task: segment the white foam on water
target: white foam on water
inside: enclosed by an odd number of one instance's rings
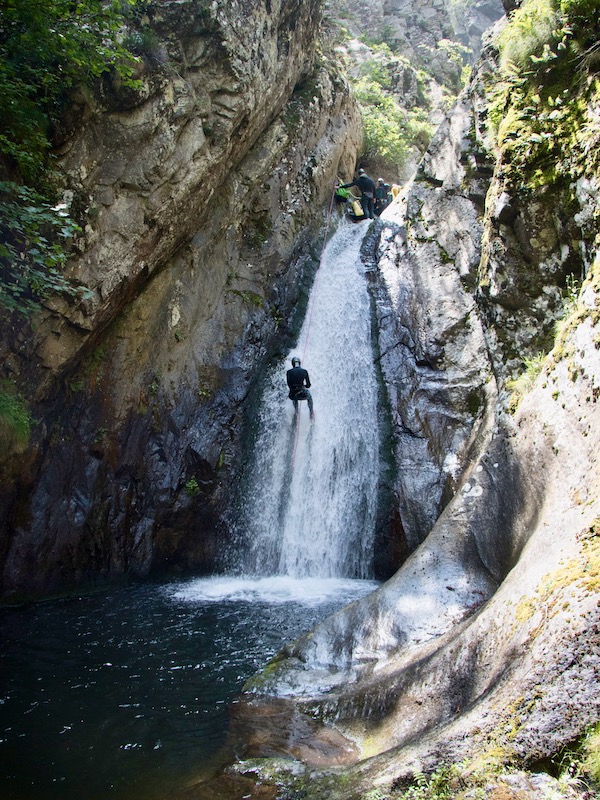
[[[169,586],[166,590],[172,599],[192,603],[225,602],[262,602],[270,604],[295,603],[307,606],[315,606],[333,601],[347,603],[372,591],[378,586],[377,582],[368,580],[305,578],[300,579],[279,575],[257,578],[247,577],[213,576],[205,578],[195,579],[187,583]]]

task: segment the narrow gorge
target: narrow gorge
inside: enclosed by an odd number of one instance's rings
[[[142,4],[128,21],[135,82],[109,71],[72,90],[51,144],[61,182],[59,211],[77,222],[64,270],[79,293],[47,293],[29,318],[10,310],[1,319],[0,434],[0,562],[3,632],[7,634],[5,712],[18,692],[10,671],[36,644],[19,651],[19,624],[43,632],[45,611],[76,598],[106,617],[112,654],[98,663],[111,668],[121,656],[111,591],[141,620],[145,601],[164,632],[162,648],[182,647],[182,662],[163,669],[204,670],[232,684],[205,714],[227,703],[230,714],[202,767],[164,765],[171,784],[90,789],[90,797],[205,800],[379,800],[494,797],[498,800],[595,797],[598,776],[581,756],[600,720],[599,480],[600,428],[600,135],[599,20],[597,0],[451,3],[353,2],[309,0],[169,0]],[[366,109],[365,78],[384,87],[381,108],[394,96],[414,137],[404,147],[396,197],[378,218],[353,224],[333,199],[337,182],[387,163],[369,149],[377,130]],[[300,356],[311,377],[317,419],[311,424],[304,402],[296,418],[284,382],[291,355]],[[176,715],[134,747],[159,750]],[[9,800],[48,800],[50,789],[21,795],[6,779]],[[186,710],[214,691],[208,683],[186,696]],[[180,629],[202,615],[206,651],[195,650],[200,628]],[[131,670],[160,672],[150,651]],[[5,723],[6,762],[20,752]],[[559,776],[567,753],[575,775],[570,784]],[[150,626],[144,638],[160,650],[161,636]],[[235,615],[238,638],[220,626]],[[66,782],[66,800],[82,788]]]

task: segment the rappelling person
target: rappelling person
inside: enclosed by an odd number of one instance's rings
[[[298,401],[303,400],[307,400],[310,414],[310,419],[314,421],[313,401],[309,388],[311,384],[307,370],[301,367],[301,360],[296,356],[291,359],[292,368],[287,371],[287,384],[289,388],[289,398],[293,401],[295,413],[298,413]]]
[[[345,189],[356,185],[361,191],[361,196],[360,200],[365,218],[374,219],[374,202],[376,187],[373,179],[368,176],[363,168],[358,169],[358,177],[353,181],[347,184],[343,184],[341,188]]]

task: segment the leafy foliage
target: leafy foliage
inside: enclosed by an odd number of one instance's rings
[[[0,12],[0,95],[3,99],[3,113],[0,120],[0,198],[2,244],[0,248],[0,305],[22,314],[30,313],[41,297],[56,291],[73,291],[59,271],[65,260],[64,242],[73,235],[77,227],[57,208],[58,187],[51,156],[51,131],[60,119],[61,109],[73,87],[80,84],[90,85],[104,72],[114,68],[126,83],[132,84],[134,58],[121,42],[126,10],[138,0],[4,0]]]
[[[458,42],[447,39],[441,39],[437,44],[439,50],[446,53],[449,60],[456,66],[458,81],[452,88],[458,92],[467,84],[471,71],[471,67],[467,65],[469,60],[473,54],[471,50]]]
[[[509,411],[513,414],[517,409],[522,398],[533,386],[537,378],[543,369],[546,357],[545,353],[540,352],[530,359],[525,359],[525,371],[515,379],[507,381],[507,387],[512,393],[508,403]]]
[[[393,26],[386,23],[381,25],[378,31],[372,34],[364,33],[360,36],[360,40],[365,44],[370,47],[381,45],[385,45],[393,49],[396,45],[395,38],[395,32]]]
[[[584,752],[585,758],[583,764],[583,769],[592,779],[597,786],[600,786],[600,722],[593,729],[588,732],[584,744]]]
[[[426,110],[417,108],[409,110],[402,108],[389,91],[386,91],[384,78],[380,77],[375,67],[369,75],[361,78],[355,86],[355,93],[362,110],[365,130],[364,156],[368,160],[378,162],[393,174],[399,172],[414,146],[422,150],[426,149],[433,131]]]
[[[31,421],[26,403],[10,381],[4,380],[0,382],[0,461],[10,456],[23,451],[28,444],[31,426]]]
[[[2,182],[0,186],[0,303],[10,312],[14,311],[25,315],[36,309],[41,299],[54,292],[65,292],[71,295],[78,293],[78,289],[68,282],[60,271],[66,259],[63,242],[72,237],[79,227],[60,209],[50,207],[43,197],[31,189],[9,182]]]
[[[194,498],[200,494],[200,487],[196,478],[192,477],[186,481],[185,485],[185,489],[190,498]]]
[[[490,88],[491,105],[490,118],[492,129],[501,152],[506,177],[521,189],[534,189],[563,181],[572,182],[585,173],[598,172],[600,165],[600,127],[594,110],[600,96],[600,82],[587,55],[600,37],[596,0],[527,0],[516,10],[497,40],[500,58],[501,80]]]
[[[403,795],[404,800],[449,800],[456,795],[457,784],[460,780],[460,765],[452,765],[450,766],[442,766],[432,773],[428,775],[421,773],[415,775],[413,784]]]
[[[124,22],[123,7],[133,5],[137,0],[104,2],[96,0],[5,0],[0,15],[0,93],[5,99],[6,112],[0,120],[0,151],[5,161],[5,167],[12,168],[26,182],[36,182],[45,171],[49,127],[59,117],[62,102],[72,87],[81,83],[91,85],[93,79],[114,67],[124,79],[130,79],[133,71],[131,55],[120,42],[120,33]]]
[[[437,61],[445,64],[443,83],[434,98],[431,87],[432,80],[437,83],[426,70],[418,69],[405,57],[394,52],[394,37],[390,37],[390,42],[366,38],[363,34],[360,39],[369,45],[371,52],[370,57],[361,60],[353,85],[362,111],[365,133],[365,146],[361,160],[376,172],[399,174],[409,157],[423,153],[428,147],[434,128],[428,119],[433,105],[451,104],[466,82],[470,68],[466,65],[472,52],[459,43],[444,39],[437,42],[435,50]]]
[[[554,0],[535,0],[535,2],[526,2],[515,11],[509,23],[499,36],[498,43],[500,54],[500,66],[505,69],[511,63],[521,68],[530,67],[532,57],[548,57],[553,40],[559,24],[558,12]]]

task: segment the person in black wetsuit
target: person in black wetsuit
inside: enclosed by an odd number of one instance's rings
[[[308,371],[301,367],[301,360],[297,357],[292,357],[292,368],[287,371],[287,384],[289,388],[289,398],[293,401],[295,413],[298,413],[298,401],[307,399],[311,420],[314,420],[313,401],[310,391],[308,390],[311,385]]]
[[[377,184],[376,188],[375,203],[375,212],[378,216],[386,208],[388,200],[388,189],[386,189],[386,185],[383,180],[383,178],[379,178]]]
[[[347,184],[343,184],[341,188],[348,188],[356,185],[361,191],[361,204],[365,218],[374,219],[374,201],[376,189],[374,181],[366,173],[361,167],[358,171],[358,177],[353,181]]]

